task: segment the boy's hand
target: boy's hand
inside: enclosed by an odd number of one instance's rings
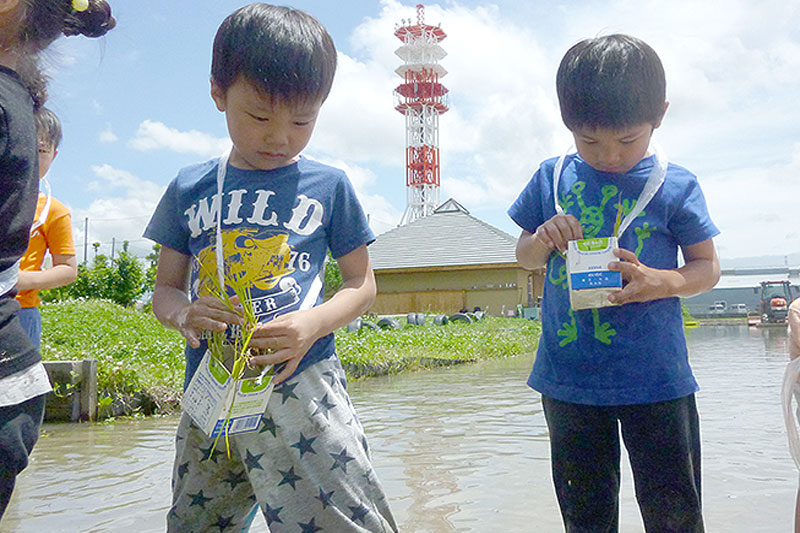
[[[534,235],[535,237],[552,250],[557,250],[564,253],[567,249],[567,245],[568,241],[582,239],[583,237],[582,228],[579,222],[573,215],[567,214],[557,214],[538,227]]]
[[[640,262],[634,253],[625,249],[618,248],[613,250],[614,255],[625,261],[611,262],[608,266],[609,270],[621,272],[623,280],[628,283],[624,288],[609,295],[608,300],[615,304],[623,304],[635,302],[643,302],[672,296],[669,291],[664,275],[664,271],[648,267]]]
[[[290,376],[295,370],[304,356],[318,338],[316,326],[308,310],[301,310],[292,312],[279,316],[272,320],[257,326],[251,340],[251,345],[256,348],[271,350],[268,355],[258,355],[251,358],[251,364],[260,365],[273,365],[283,362],[287,363],[272,380],[277,385]]]
[[[180,309],[174,319],[175,327],[187,340],[193,348],[200,348],[200,334],[202,330],[213,331],[224,331],[228,324],[242,324],[242,317],[234,313],[217,298],[209,296],[201,296],[196,300]]]

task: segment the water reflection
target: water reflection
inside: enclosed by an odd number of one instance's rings
[[[538,395],[524,385],[532,360],[523,357],[513,359],[351,383],[350,391],[370,438],[373,458],[403,532],[562,531],[550,478],[548,440]],[[781,376],[786,363],[787,338],[785,328],[754,329],[735,325],[696,328],[689,335],[691,362],[703,390],[698,395],[703,443],[704,503],[708,531],[743,532],[790,531],[797,474],[788,452],[779,405]],[[92,532],[107,531],[162,532],[170,497],[169,480],[173,449],[172,439],[177,418],[169,417],[114,425],[45,425],[46,436],[36,447],[31,466],[21,476],[12,503],[0,529],[4,531]],[[643,531],[627,465],[623,466],[621,522],[622,532]],[[251,531],[266,532],[262,518]]]

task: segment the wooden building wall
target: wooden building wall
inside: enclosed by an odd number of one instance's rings
[[[517,266],[499,265],[482,265],[475,267],[466,267],[375,271],[378,293],[370,312],[381,315],[388,314],[404,314],[410,312],[419,312],[452,314],[464,308],[473,310],[476,306],[494,316],[516,309],[517,304],[528,306],[530,292],[535,300],[541,293],[543,278],[541,273],[533,274]]]

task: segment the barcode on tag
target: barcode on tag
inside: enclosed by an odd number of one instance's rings
[[[261,413],[249,416],[240,418],[233,420],[229,432],[232,433],[237,433],[251,431],[257,428],[261,419]]]

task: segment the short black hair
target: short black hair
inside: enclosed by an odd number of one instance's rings
[[[573,131],[580,127],[620,129],[645,123],[657,124],[663,116],[666,102],[666,85],[664,69],[656,52],[642,40],[627,35],[616,34],[607,36],[583,40],[569,49],[562,60],[557,73],[556,84],[562,119],[567,127]]]
[[[49,109],[45,107],[39,107],[34,114],[37,132],[39,140],[48,143],[52,148],[57,149],[62,139],[62,127],[59,118]]]
[[[324,100],[329,94],[336,68],[336,50],[332,39],[324,27],[317,19],[305,12],[291,8],[260,3],[253,3],[237,10],[227,17],[220,26],[214,39],[212,59],[211,77],[220,89],[225,91],[242,75],[266,95],[288,103],[297,103],[312,100]]]

